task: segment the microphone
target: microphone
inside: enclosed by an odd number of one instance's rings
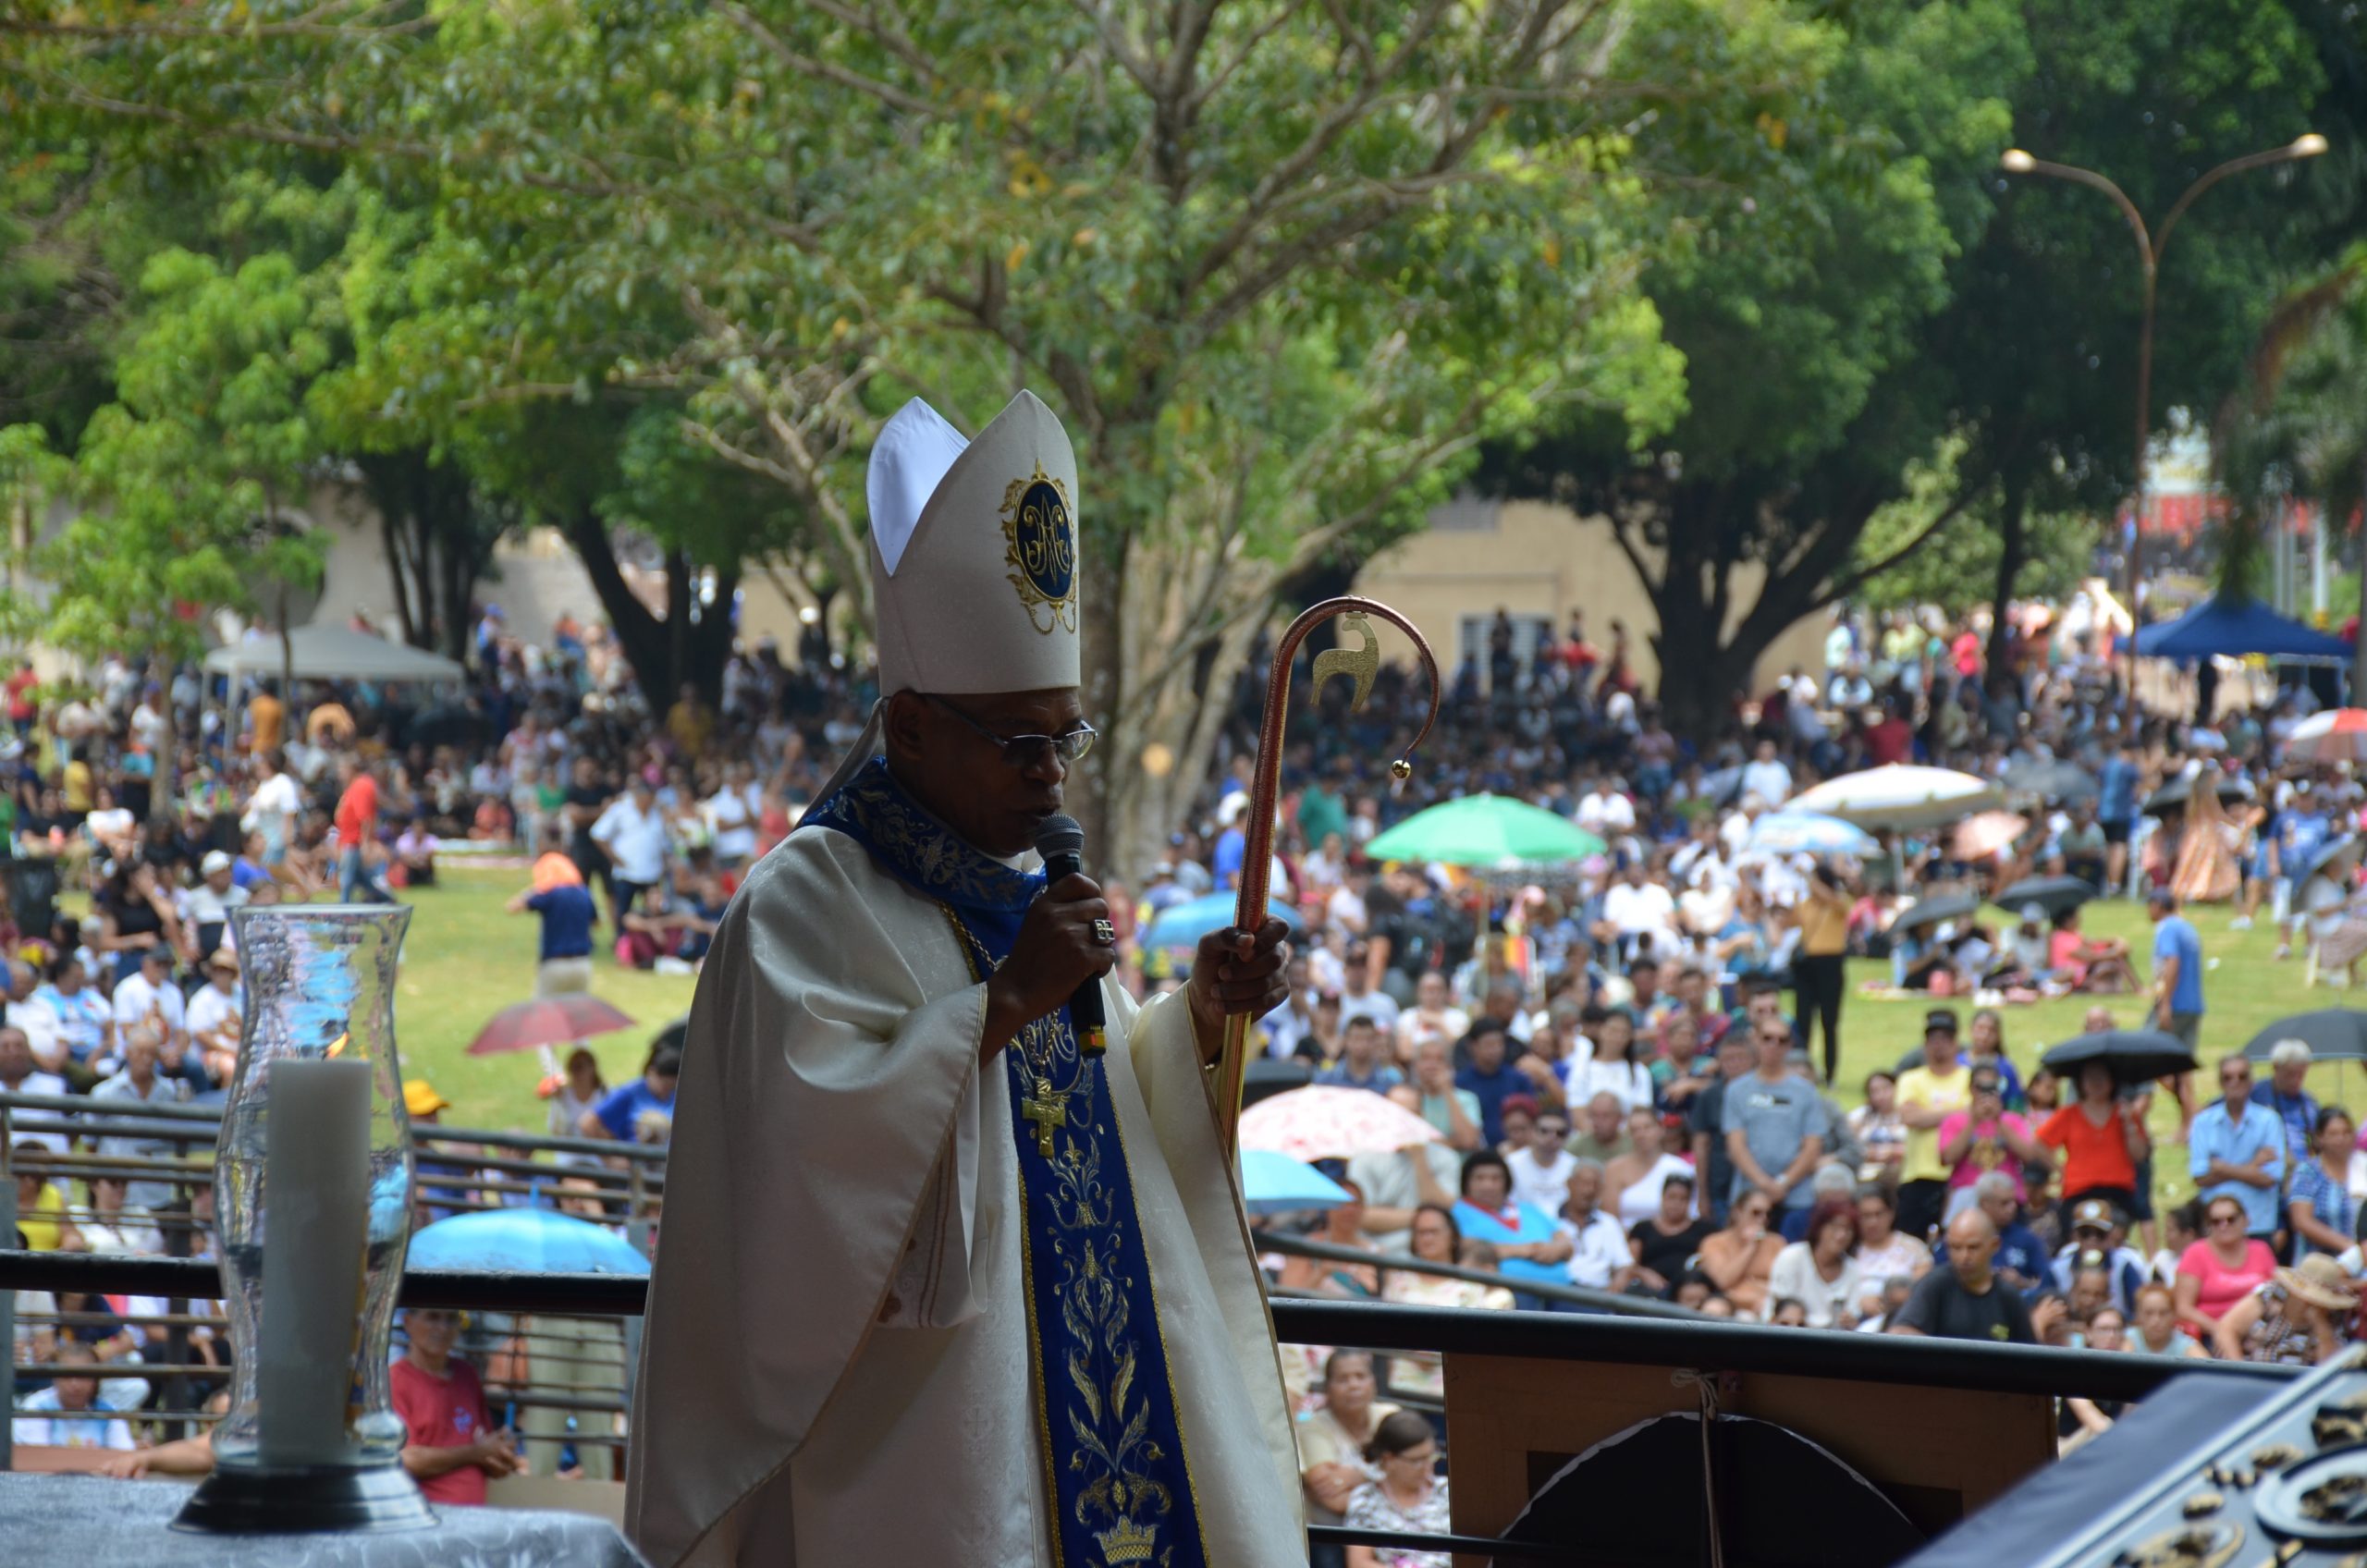
[[[1036,830],[1036,848],[1043,861],[1049,885],[1082,871],[1083,828],[1074,819],[1062,814],[1048,817]],[[1077,1036],[1082,1055],[1101,1055],[1106,1049],[1104,1004],[1099,976],[1092,976],[1076,988],[1068,1005],[1070,1020]]]

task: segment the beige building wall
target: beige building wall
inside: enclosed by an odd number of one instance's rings
[[[1484,658],[1486,627],[1500,606],[1516,619],[1532,618],[1561,632],[1573,608],[1585,612],[1588,639],[1607,649],[1613,619],[1625,620],[1630,633],[1631,665],[1646,690],[1657,690],[1660,666],[1650,638],[1658,629],[1657,614],[1605,520],[1579,517],[1564,506],[1530,501],[1498,502],[1466,497],[1435,509],[1429,529],[1400,541],[1373,557],[1358,575],[1354,591],[1389,604],[1422,629],[1447,677],[1475,643]],[[1753,690],[1763,691],[1794,666],[1821,669],[1825,623],[1813,615],[1785,631],[1763,655],[1754,673]],[[1755,605],[1765,570],[1753,563],[1737,571],[1729,630]]]

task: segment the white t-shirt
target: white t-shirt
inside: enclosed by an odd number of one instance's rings
[[[202,1038],[227,1028],[227,1042],[236,1044],[242,1014],[236,991],[225,993],[210,982],[190,997],[187,1005],[188,1026],[193,1038]]]
[[[288,835],[290,819],[301,812],[301,798],[295,781],[287,772],[279,772],[256,787],[240,824],[250,831],[262,831],[269,838],[276,838],[284,844]]]
[[[59,1156],[70,1152],[67,1125],[55,1121],[51,1113],[18,1109],[10,1112],[9,1133],[14,1145],[35,1145]],[[0,1084],[0,1091],[31,1095],[64,1096],[68,1091],[66,1082],[58,1075],[36,1069],[11,1090],[4,1084]],[[10,1010],[10,1022],[19,1022],[15,1009]]]
[[[1781,806],[1792,793],[1792,778],[1789,768],[1779,760],[1754,760],[1744,766],[1741,781],[1743,791],[1748,794],[1756,794],[1770,808]]]
[[[1584,1061],[1574,1057],[1563,1064],[1566,1104],[1582,1107],[1589,1103],[1596,1095],[1607,1092],[1619,1101],[1623,1111],[1651,1106],[1655,1093],[1649,1070],[1638,1062],[1600,1060],[1588,1056]]]
[[[611,802],[591,827],[591,837],[612,857],[614,875],[621,880],[643,886],[654,886],[663,881],[669,838],[664,813],[654,805],[646,814],[639,810],[629,793]]]
[[[1694,1169],[1689,1161],[1664,1152],[1642,1176],[1617,1194],[1616,1208],[1620,1221],[1630,1226],[1651,1218],[1658,1212],[1665,1183],[1672,1175],[1693,1176]]]
[[[35,1391],[18,1406],[19,1413],[11,1422],[13,1442],[18,1445],[70,1448],[94,1448],[130,1452],[137,1447],[129,1428],[121,1418],[97,1419],[86,1416],[55,1416],[45,1414],[61,1410],[55,1386]],[[95,1402],[93,1408],[109,1409],[104,1400]]]
[[[1614,1272],[1632,1265],[1634,1256],[1624,1229],[1611,1214],[1598,1207],[1582,1226],[1565,1219],[1557,1223],[1557,1231],[1571,1238],[1576,1248],[1566,1266],[1571,1284],[1594,1289],[1607,1288]]]
[[[1333,889],[1327,902],[1327,914],[1331,924],[1355,935],[1364,935],[1368,925],[1368,909],[1366,900],[1350,888],[1343,885]]]
[[[251,900],[248,890],[234,885],[227,890],[218,892],[206,883],[201,882],[179,895],[181,915],[185,922],[192,925],[227,923],[230,913],[246,905]]]
[[[1567,1200],[1569,1182],[1576,1165],[1576,1157],[1563,1148],[1550,1164],[1539,1161],[1534,1149],[1519,1148],[1504,1157],[1512,1178],[1512,1194],[1515,1202],[1532,1205],[1546,1215],[1559,1215]]]
[[[1359,1015],[1369,1018],[1383,1035],[1393,1035],[1402,1010],[1397,1002],[1384,992],[1370,990],[1360,996],[1347,994],[1343,989],[1340,1003],[1342,1023]]]
[[[1582,798],[1576,809],[1576,823],[1584,829],[1604,839],[1632,831],[1637,824],[1633,805],[1625,795],[1613,791],[1595,790]]]
[[[1622,935],[1650,935],[1674,942],[1675,901],[1667,887],[1648,881],[1639,885],[1617,884],[1605,892],[1602,915]]]
[[[1469,1027],[1469,1016],[1458,1008],[1447,1007],[1434,1019],[1417,1009],[1404,1011],[1398,1020],[1398,1032],[1404,1055],[1410,1057],[1414,1049],[1429,1040],[1442,1039],[1451,1044],[1461,1039]],[[1343,1006],[1343,1018],[1347,1015]]]
[[[736,790],[729,786],[719,790],[705,803],[714,832],[714,853],[725,859],[743,860],[754,854],[757,840],[756,825],[759,814],[755,787],[752,784]]]
[[[1802,1302],[1807,1308],[1809,1327],[1831,1328],[1841,1312],[1853,1311],[1859,1286],[1855,1261],[1846,1257],[1837,1277],[1828,1280],[1817,1269],[1809,1243],[1805,1241],[1788,1244],[1779,1252],[1772,1266],[1765,1299],[1771,1311],[1775,1301],[1789,1297]]]
[[[120,1033],[153,1012],[159,1012],[168,1026],[178,1033],[186,1029],[186,1011],[183,995],[170,981],[161,986],[152,985],[141,973],[136,972],[117,984],[113,996],[114,1013],[119,1030],[118,1051],[121,1047]]]

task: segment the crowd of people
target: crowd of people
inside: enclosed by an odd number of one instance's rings
[[[1385,1094],[1439,1133],[1417,1148],[1362,1154],[1335,1171],[1354,1200],[1315,1222],[1318,1237],[1389,1257],[1482,1268],[1499,1283],[1295,1258],[1277,1262],[1282,1284],[1440,1305],[1569,1306],[1566,1289],[1639,1293],[1768,1322],[2297,1359],[2348,1335],[2359,1269],[2351,1122],[2310,1102],[2288,1059],[2250,1100],[2232,1083],[2207,1107],[2184,1080],[2168,1084],[2202,1207],[2154,1214],[2149,1085],[2057,1080],[2006,1043],[2017,1004],[2068,991],[2128,998],[2102,1015],[2200,1038],[2206,970],[2196,909],[2276,922],[2299,964],[2338,984],[2367,944],[2351,864],[2324,857],[2358,826],[2361,792],[2346,770],[2287,764],[2283,741],[2322,696],[2304,684],[2204,723],[2128,721],[2094,610],[2077,602],[2051,617],[2020,611],[2002,636],[1928,613],[1835,618],[1823,658],[1680,735],[1636,679],[1624,626],[1598,644],[1580,619],[1524,655],[1505,617],[1454,670],[1438,726],[1402,786],[1387,775],[1428,704],[1418,677],[1384,668],[1361,711],[1304,680],[1282,757],[1274,889],[1301,917],[1291,1002],[1260,1023],[1259,1049],[1317,1082]],[[692,970],[745,867],[786,834],[864,724],[871,678],[814,640],[790,658],[762,640],[735,651],[716,688],[650,702],[604,631],[562,620],[546,643],[521,639],[487,606],[464,684],[430,692],[353,681],[208,690],[194,668],[155,684],[134,660],[106,660],[88,683],[48,685],[25,665],[5,682],[13,737],[0,757],[0,835],[13,851],[0,944],[10,963],[0,1088],[138,1098],[220,1095],[237,1060],[239,973],[229,913],[275,899],[413,897],[461,854],[498,853],[527,868],[513,909],[538,921],[536,989],[583,990],[601,965]],[[1160,913],[1239,881],[1267,671],[1254,664],[1218,702],[1227,714],[1208,783],[1150,864],[1107,866],[1129,986],[1178,985],[1190,952],[1147,944]],[[1969,845],[1950,828],[1881,832],[1871,853],[1816,857],[1760,848],[1760,824],[1819,780],[1897,761],[1940,765],[2005,783],[2042,772],[2010,833]],[[1515,878],[1367,856],[1375,836],[1426,805],[1480,790],[1528,800],[1600,839],[1600,854]],[[1417,1516],[1432,1503],[1392,1478],[1386,1414],[1367,1407],[1309,1469],[1309,1503],[1333,1516]],[[1839,1083],[1851,956],[1888,960],[1888,989],[1927,997],[1932,1013],[1894,1068]],[[1978,912],[2007,884],[2054,873],[2152,902],[2155,939],[2144,952],[2084,934],[2078,907]],[[615,1104],[589,1059],[549,1071],[554,1131],[663,1139],[663,1104]],[[1327,1412],[1349,1359],[1298,1367],[1304,1414]],[[1417,1393],[1438,1370],[1416,1361],[1364,1373],[1376,1388]],[[1913,911],[1956,891],[1975,894],[1966,913],[1935,924]],[[2218,1235],[2230,1201],[2269,1260]],[[59,1219],[81,1224],[102,1202],[94,1189]]]

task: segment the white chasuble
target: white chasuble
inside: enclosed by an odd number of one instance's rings
[[[666,1194],[632,1428],[628,1531],[653,1563],[811,1568],[1053,1564],[1058,1559],[1045,1474],[1046,1392],[1031,1350],[1018,1162],[1006,1071],[978,1065],[986,996],[947,909],[889,876],[846,834],[808,826],[760,861],[727,913],[699,982],[676,1103]],[[1243,1568],[1300,1568],[1306,1561],[1296,1458],[1268,1318],[1183,996],[1140,1007],[1108,985],[1107,1095],[1125,1152],[1192,1495],[1208,1562]]]

